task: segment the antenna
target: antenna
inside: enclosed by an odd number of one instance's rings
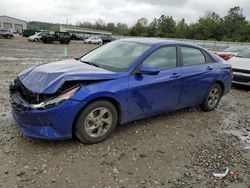
[[[5,7],[4,9],[4,17],[5,15]]]

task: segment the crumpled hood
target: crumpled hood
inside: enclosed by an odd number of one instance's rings
[[[248,58],[244,58],[234,57],[230,59],[229,60],[230,65],[231,63],[232,68],[237,69],[250,70],[250,59]]]
[[[117,73],[106,70],[90,65],[81,62],[74,59],[59,61],[58,62],[50,63],[30,68],[25,70],[18,75],[19,79],[26,88],[35,93],[51,94],[56,92],[66,81],[73,81],[80,80],[78,81],[91,80],[105,80],[116,79],[118,75]]]

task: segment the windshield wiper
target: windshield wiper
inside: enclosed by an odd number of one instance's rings
[[[92,65],[93,66],[100,67],[100,66],[92,62],[89,62],[81,60],[80,61],[86,64]]]

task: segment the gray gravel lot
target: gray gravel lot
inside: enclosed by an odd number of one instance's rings
[[[208,113],[203,112],[196,108],[190,108],[118,126],[114,134],[107,140],[102,143],[94,145],[84,145],[73,139],[60,142],[55,142],[32,140],[23,136],[15,126],[11,116],[8,92],[8,83],[16,77],[19,72],[31,66],[63,59],[64,45],[56,44],[30,43],[25,38],[17,37],[10,40],[0,39],[0,151],[0,187],[97,187],[175,187],[236,187],[250,188],[250,95],[249,88],[234,87],[229,94],[224,97],[216,110]],[[96,47],[95,45],[87,45],[80,42],[72,42],[68,47],[69,57],[78,57]],[[213,178],[212,172],[221,172],[227,166],[234,172],[238,172],[239,176],[235,178],[228,176],[222,179]]]

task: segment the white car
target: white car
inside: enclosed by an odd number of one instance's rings
[[[97,44],[101,45],[103,43],[101,38],[99,37],[91,37],[89,38],[84,40],[84,43],[91,44]]]
[[[28,41],[33,42],[38,42],[40,39],[41,41],[42,35],[43,34],[46,32],[39,32],[33,35],[28,37]]]
[[[248,49],[244,51],[236,56],[231,58],[229,61],[233,69],[233,81],[231,82],[238,84],[249,86],[250,86],[250,48],[248,48]]]

